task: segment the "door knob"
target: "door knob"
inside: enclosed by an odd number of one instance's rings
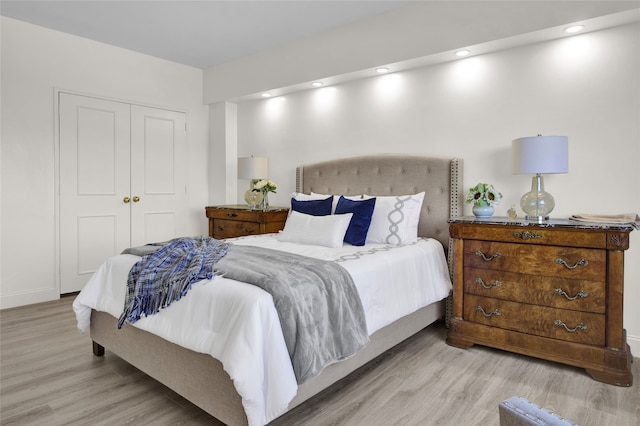
[[[140,201],[140,197],[138,196],[134,196],[133,198],[133,202],[138,202]]]
[[[125,204],[130,202],[130,198],[125,196],[123,199],[123,201]]]

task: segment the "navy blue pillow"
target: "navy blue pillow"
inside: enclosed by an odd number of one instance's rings
[[[335,214],[354,213],[347,230],[344,241],[356,246],[364,246],[366,238],[371,222],[373,212],[375,207],[376,199],[372,198],[365,200],[351,200],[340,196],[336,207]]]
[[[294,198],[291,199],[291,204],[292,210],[302,213],[317,216],[322,216],[331,214],[333,200],[333,196],[323,200],[317,200],[299,201]]]

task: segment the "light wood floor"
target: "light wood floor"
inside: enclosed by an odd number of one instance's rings
[[[640,425],[640,361],[636,357],[633,367],[636,384],[628,389],[598,383],[579,369],[477,346],[464,350],[451,347],[444,342],[447,330],[438,322],[424,330],[274,423],[282,425],[498,425],[498,403],[512,396],[523,396],[584,426],[625,426]],[[109,352],[103,357],[92,356],[90,337],[78,334],[71,306],[74,297],[65,297],[60,300],[0,312],[1,329],[0,424],[8,425],[220,425],[217,421],[195,406]]]

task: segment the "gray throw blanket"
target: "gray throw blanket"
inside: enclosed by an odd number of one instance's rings
[[[284,336],[298,384],[302,383],[318,374],[329,364],[348,358],[367,344],[369,340],[364,312],[359,295],[351,277],[345,269],[336,263],[284,252],[251,246],[230,245],[226,256],[215,265],[215,273],[235,280],[249,283],[264,289],[272,295],[280,320]]]
[[[123,253],[136,254],[144,257],[130,271],[125,309],[120,318],[118,328],[125,322],[135,322],[142,313],[149,315],[183,296],[193,283],[199,279],[210,278],[212,266],[215,274],[258,286],[272,295],[298,384],[302,383],[318,374],[329,364],[348,358],[367,344],[369,340],[364,312],[359,295],[351,277],[345,269],[336,263],[264,248],[221,243],[212,239],[185,238],[125,250]],[[169,283],[179,283],[168,290]],[[214,256],[207,260],[206,255]]]

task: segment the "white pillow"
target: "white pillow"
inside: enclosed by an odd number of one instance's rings
[[[296,192],[291,193],[291,198],[293,198],[299,201],[320,200],[327,199],[325,198],[331,197],[331,195],[327,195],[313,194],[314,193],[308,194]]]
[[[353,200],[360,200],[362,199],[362,195],[347,196],[341,195],[333,195],[332,212],[331,213],[331,214],[335,214],[336,209],[340,196],[343,196],[348,199]],[[318,197],[318,199],[325,199],[331,196],[332,196],[332,195],[318,194],[318,193],[311,192],[310,196],[313,197]],[[312,198],[315,199],[317,198]]]
[[[285,223],[284,229],[278,234],[277,239],[283,242],[290,242],[304,244],[317,245],[329,247],[342,247],[344,238],[351,219],[354,214],[350,213],[337,215],[316,216],[304,214],[296,211],[291,211]]]
[[[416,242],[421,208],[423,203],[425,192],[412,195],[388,196],[375,196],[376,202],[370,226],[367,234],[366,243],[382,243],[396,245],[403,245]],[[362,197],[366,199],[374,197],[366,194]]]

